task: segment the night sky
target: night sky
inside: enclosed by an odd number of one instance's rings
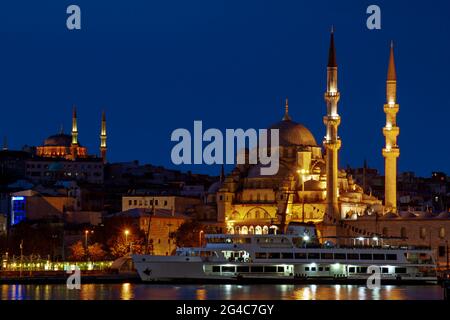
[[[412,171],[427,177],[433,170],[450,173],[449,120],[450,114],[450,4],[448,0],[426,1],[270,1],[192,0],[52,1],[19,0],[0,3],[0,136],[8,136],[10,149],[20,149],[24,145],[40,145],[46,137],[59,131],[62,123],[66,132],[70,132],[72,104],[78,105],[79,141],[93,153],[98,153],[101,110],[107,111],[109,160],[113,162],[135,160],[175,168],[170,159],[171,148],[170,133],[177,128],[193,129],[193,120],[203,120],[204,128],[266,128],[283,117],[281,100],[289,96],[291,118],[307,126],[320,144],[325,133],[322,118],[327,110],[323,98],[326,84],[326,67],[330,25],[335,25],[341,99],[339,106],[342,123],[339,129],[343,144],[340,154],[340,166],[362,166],[365,157],[370,165],[384,172],[382,155],[386,74],[390,39],[395,41],[398,80],[400,171]],[[70,32],[66,27],[66,9],[69,4],[79,4],[82,14],[82,30]],[[366,29],[366,8],[372,4],[380,5],[382,14],[382,29],[373,31]],[[219,174],[219,166],[179,166],[183,170]]]

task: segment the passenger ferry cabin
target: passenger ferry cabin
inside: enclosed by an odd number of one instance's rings
[[[435,264],[432,252],[426,248],[400,247],[389,246],[380,238],[361,238],[353,239],[355,245],[339,246],[328,240],[320,245],[313,226],[297,226],[296,230],[291,230],[287,234],[251,235],[235,235],[225,234],[205,235],[206,245],[200,248],[179,248],[174,256],[133,255],[133,259],[141,279],[145,281],[172,280],[259,280],[296,281],[320,279],[347,281],[365,280],[374,272],[379,272],[383,281],[436,281]]]

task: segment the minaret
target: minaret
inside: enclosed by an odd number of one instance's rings
[[[77,117],[76,108],[74,105],[73,109],[72,122],[72,131],[71,133],[72,137],[71,152],[70,159],[74,160],[77,158],[78,144],[78,136],[77,121]]]
[[[395,212],[397,207],[397,159],[400,155],[400,151],[397,144],[397,137],[399,134],[399,128],[396,122],[396,116],[399,111],[399,106],[396,99],[397,81],[394,54],[394,49],[393,42],[391,42],[389,62],[386,85],[386,103],[384,106],[384,111],[386,115],[386,125],[383,129],[383,134],[385,137],[385,142],[386,144],[382,151],[383,156],[385,159],[385,207],[389,210]]]
[[[107,137],[106,132],[106,118],[104,110],[102,113],[101,129],[100,140],[100,148],[101,158],[102,158],[104,163],[106,163],[106,156],[107,148],[106,141]]]
[[[8,149],[8,143],[7,136],[4,136],[3,142],[3,146],[2,150],[5,151],[9,150]]]
[[[324,123],[326,126],[326,136],[323,142],[326,152],[326,168],[327,190],[327,214],[337,220],[341,220],[338,203],[338,153],[341,146],[341,141],[338,135],[338,127],[341,121],[337,108],[340,97],[340,94],[338,90],[337,67],[334,39],[334,31],[332,28],[331,34],[327,72],[327,91],[325,94],[325,99],[327,107],[327,114],[323,119]]]
[[[74,105],[73,109],[72,122],[72,146],[77,146],[78,144],[78,138],[77,121],[77,117],[76,108]]]

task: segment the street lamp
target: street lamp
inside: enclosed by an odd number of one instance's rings
[[[92,230],[85,230],[85,247],[87,250],[88,246],[88,237],[89,233],[93,234],[95,232]]]
[[[128,239],[129,231],[127,228],[124,232],[125,236],[125,240],[126,244],[128,243]]]
[[[297,174],[298,172],[301,176],[302,184],[302,221],[304,224],[305,220],[305,215],[304,208],[305,204],[304,197],[305,197],[304,193],[305,189],[304,186],[305,174],[308,173],[308,170],[302,169],[298,170],[297,169]]]
[[[199,245],[201,248],[202,244],[202,234],[205,232],[202,230],[200,230],[199,235]]]

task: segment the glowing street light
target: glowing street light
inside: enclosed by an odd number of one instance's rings
[[[126,241],[125,240],[126,244],[128,243],[128,239],[129,231],[127,228],[124,232]]]

